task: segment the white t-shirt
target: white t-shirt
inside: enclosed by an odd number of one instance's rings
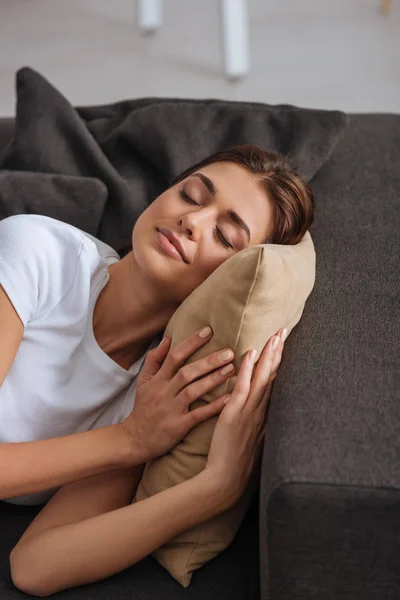
[[[93,313],[96,300],[109,279],[108,266],[120,260],[117,252],[102,242],[73,226],[48,217],[37,215],[15,215],[0,221],[0,282],[24,325],[24,334],[16,356],[0,389],[0,442],[20,442],[52,438],[90,430],[120,422],[132,411],[135,399],[136,379],[148,351],[157,345],[163,334],[155,336],[146,353],[127,370],[116,363],[97,344],[93,330]],[[57,490],[54,489],[7,500],[17,504],[35,504],[47,501]],[[30,463],[26,469],[36,468]]]

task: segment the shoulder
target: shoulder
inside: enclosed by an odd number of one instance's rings
[[[0,242],[2,245],[6,244],[21,252],[28,248],[36,254],[42,253],[48,250],[54,250],[58,247],[68,246],[72,249],[81,247],[83,242],[83,236],[76,235],[73,228],[67,224],[52,218],[40,215],[26,214],[19,214],[3,219],[0,223]]]
[[[76,234],[64,222],[40,215],[21,214],[12,216],[0,222],[0,255],[15,272],[28,272],[32,274],[37,274],[42,281],[54,276],[58,271],[62,271],[64,279],[68,281],[69,275],[73,276],[84,242],[83,238]]]
[[[63,258],[63,265],[76,262],[83,249],[87,250],[86,254],[88,257],[92,253],[94,257],[119,260],[119,254],[108,245],[89,234],[72,225],[56,219],[42,215],[30,214],[19,214],[0,220],[0,252],[5,247],[19,253],[23,253],[36,258],[42,257],[51,262]]]
[[[23,322],[42,316],[59,302],[69,291],[79,270],[83,270],[87,274],[94,272],[103,261],[102,257],[94,241],[78,228],[52,218],[40,215],[21,214],[12,216],[0,221],[0,283],[9,290],[16,305],[20,303],[22,289],[30,301],[23,312]]]

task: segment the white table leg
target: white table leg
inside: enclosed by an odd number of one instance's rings
[[[138,22],[140,29],[146,32],[151,32],[155,30],[161,26],[162,22],[162,0],[137,0]]]
[[[231,78],[236,78],[246,75],[249,69],[249,33],[247,7],[247,0],[220,0],[220,13],[222,34],[224,67],[226,75]]]

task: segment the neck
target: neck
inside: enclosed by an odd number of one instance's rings
[[[178,307],[175,302],[172,306],[171,301],[160,289],[155,287],[152,282],[144,278],[138,267],[132,251],[120,261],[109,267],[110,279],[100,294],[95,306],[93,318],[93,329],[98,344],[109,356],[126,368],[142,356],[157,334],[162,333],[171,317]]]

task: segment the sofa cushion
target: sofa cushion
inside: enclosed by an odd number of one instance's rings
[[[14,118],[8,117],[10,118],[0,118],[0,155],[5,149],[11,141],[14,135],[15,127],[15,122]]]

